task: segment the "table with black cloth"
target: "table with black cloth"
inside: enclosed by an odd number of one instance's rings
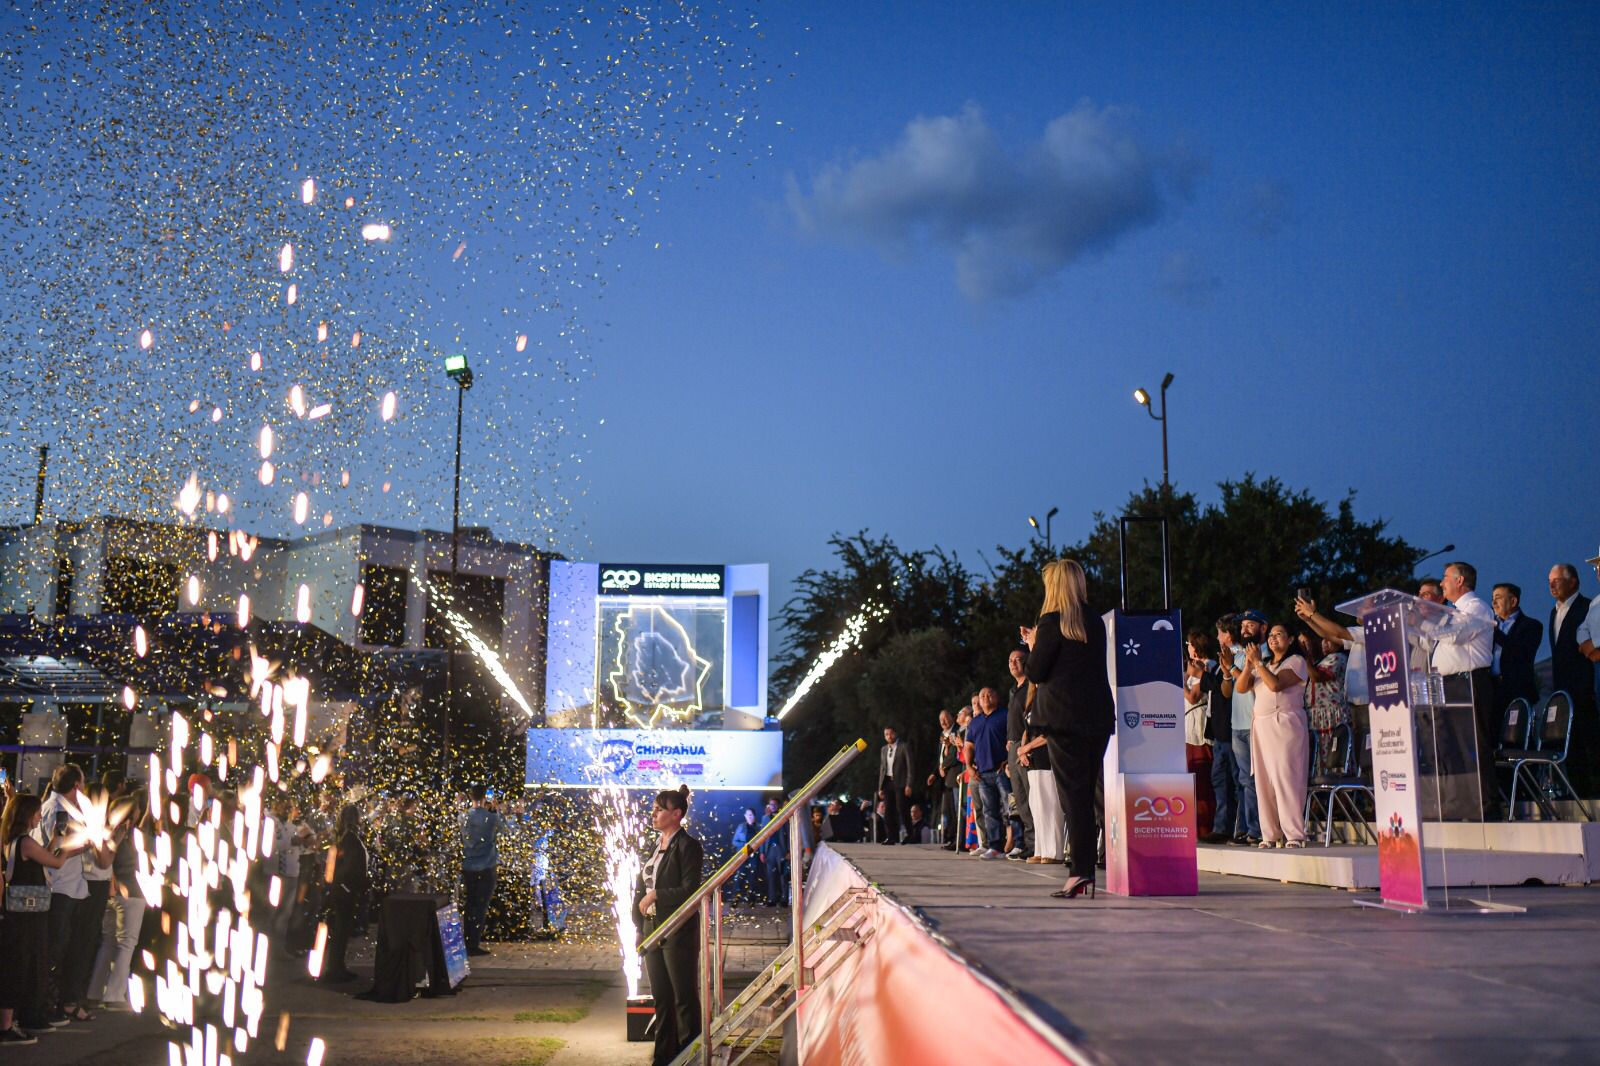
[[[427,997],[453,994],[438,926],[437,911],[451,904],[450,897],[423,893],[391,893],[383,902],[379,916],[373,986],[362,998],[385,1002],[404,1002],[411,999],[424,976],[428,978]]]

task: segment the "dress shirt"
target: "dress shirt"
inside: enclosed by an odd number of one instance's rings
[[[1564,623],[1565,618],[1577,594],[1576,592],[1564,600],[1558,600],[1554,609],[1554,623],[1550,635],[1550,640],[1553,648]]]
[[[1252,729],[1255,695],[1254,687],[1249,691],[1240,691],[1238,687],[1238,673],[1243,670],[1246,659],[1246,652],[1243,646],[1239,646],[1233,654],[1234,691],[1230,701],[1230,710],[1231,726],[1234,731],[1246,732]]]
[[[1359,626],[1348,627],[1349,639],[1349,653],[1346,664],[1345,675],[1345,697],[1347,702],[1353,704],[1364,704],[1369,702],[1367,679],[1367,669],[1364,628]]]
[[[1509,635],[1511,629],[1521,614],[1519,609],[1510,616],[1497,622],[1498,629],[1503,636]],[[1493,651],[1492,674],[1496,677],[1501,676],[1502,664],[1502,645],[1496,641]]]
[[[1473,591],[1469,590],[1461,595],[1453,605],[1456,613],[1485,623],[1480,633],[1469,633],[1457,623],[1465,619],[1454,617],[1430,629],[1429,634],[1435,641],[1432,657],[1432,668],[1441,675],[1468,672],[1474,669],[1489,667],[1494,659],[1493,628],[1497,621],[1489,605]]]
[[[1592,603],[1590,609],[1584,621],[1579,624],[1576,630],[1575,638],[1580,651],[1586,640],[1596,647],[1600,647],[1600,611]]]

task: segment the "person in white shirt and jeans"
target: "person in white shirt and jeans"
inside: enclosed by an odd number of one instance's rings
[[[48,1019],[55,1024],[70,1020],[87,1021],[93,1016],[79,1002],[73,986],[77,967],[73,947],[88,944],[91,953],[97,945],[98,922],[90,923],[89,888],[85,873],[86,864],[110,865],[110,854],[83,851],[47,874],[51,892],[48,940],[50,965],[47,1005]],[[55,851],[59,837],[78,820],[74,812],[89,802],[82,788],[83,772],[76,764],[64,763],[53,774],[50,793],[42,807],[37,842]]]

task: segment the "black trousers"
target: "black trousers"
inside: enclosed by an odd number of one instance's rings
[[[909,832],[909,811],[910,801],[894,783],[891,778],[886,777],[881,780],[880,785],[886,805],[886,820],[891,839],[897,842],[905,837]]]
[[[73,926],[64,964],[65,971],[62,981],[62,1002],[83,1004],[102,937],[102,922],[107,906],[111,884],[110,880],[91,880],[87,882],[88,896],[80,901],[73,917]]]
[[[1109,735],[1089,736],[1062,733],[1048,735],[1047,747],[1061,802],[1068,839],[1070,876],[1094,879],[1099,838],[1096,823],[1096,787],[1100,780],[1104,756],[1109,740]]]
[[[52,893],[48,917],[48,938],[49,982],[47,994],[47,1009],[54,1011],[74,1001],[70,998],[71,955],[70,950],[76,921],[85,901],[72,898],[62,893]]]
[[[329,892],[328,936],[321,973],[331,978],[349,973],[346,961],[347,949],[356,915],[356,896],[339,886],[334,886]]]
[[[700,1034],[701,1014],[698,980],[698,927],[693,925],[668,937],[663,947],[646,952],[644,959],[654,1003],[656,1026],[653,1066],[666,1066]]]
[[[1035,854],[1036,838],[1035,826],[1029,800],[1028,768],[1022,766],[1013,759],[1007,761],[1008,775],[1012,785],[1012,793],[1023,830],[1022,839],[1013,841],[1014,846],[1020,846],[1028,856]]]

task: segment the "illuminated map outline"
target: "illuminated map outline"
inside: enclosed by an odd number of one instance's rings
[[[613,624],[618,638],[615,668],[606,676],[613,695],[627,716],[642,728],[654,729],[663,715],[670,715],[683,722],[703,710],[703,687],[713,665],[712,661],[699,655],[687,630],[664,606],[657,604],[632,604],[626,611],[618,613]],[[683,648],[688,654],[679,688],[668,690],[665,694],[688,693],[691,673],[694,690],[693,702],[681,710],[668,707],[658,702],[650,705],[648,719],[642,717],[636,710],[635,704],[624,695],[624,685],[630,673],[625,660],[633,645],[624,622],[636,629],[636,613],[653,612],[680,635]]]

